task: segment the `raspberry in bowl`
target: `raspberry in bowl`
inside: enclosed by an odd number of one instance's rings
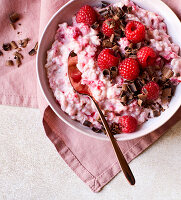
[[[118,3],[110,4],[108,3],[102,7],[101,2],[97,5],[84,5],[77,7],[77,11],[68,25],[66,22],[59,25],[54,42],[47,52],[47,58],[45,66],[46,72],[51,90],[57,102],[56,107],[58,111],[67,113],[69,115],[62,114],[66,122],[73,123],[75,122],[79,129],[95,135],[100,138],[106,138],[103,134],[104,130],[101,123],[95,108],[88,97],[76,93],[71,86],[67,74],[67,59],[71,51],[75,52],[78,58],[78,62],[77,66],[81,74],[76,74],[77,80],[84,84],[88,85],[94,97],[98,102],[112,130],[120,140],[128,139],[138,137],[148,133],[154,129],[150,123],[154,123],[154,119],[162,117],[170,108],[171,103],[175,97],[180,77],[180,58],[178,54],[179,47],[170,41],[163,18],[153,12],[147,11],[130,1],[114,1]],[[136,120],[136,128],[130,133],[125,133],[124,129],[121,125],[121,120],[123,116],[128,116]],[[95,134],[86,127],[79,125],[77,121],[95,131]],[[81,21],[82,15],[87,17]],[[155,124],[155,129],[161,125]],[[75,120],[71,122],[70,118]],[[90,15],[90,19],[86,18]]]

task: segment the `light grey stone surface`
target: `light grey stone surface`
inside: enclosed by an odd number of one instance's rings
[[[43,130],[39,111],[35,109],[25,108],[21,108],[6,106],[0,106],[0,200],[103,200],[181,200],[181,120],[172,128],[150,148],[143,153],[130,164],[136,178],[136,186],[131,186],[126,182],[122,173],[118,174],[100,193],[94,193],[75,175],[58,154],[53,145],[46,136]]]

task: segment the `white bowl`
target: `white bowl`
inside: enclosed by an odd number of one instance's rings
[[[53,43],[55,34],[58,24],[65,22],[71,23],[71,19],[74,14],[79,10],[82,5],[88,4],[92,6],[96,6],[101,4],[101,0],[72,0],[66,4],[56,12],[50,20],[45,29],[42,35],[38,51],[37,58],[37,73],[40,86],[45,97],[48,103],[56,114],[62,120],[70,126],[80,132],[89,136],[104,140],[108,140],[107,136],[103,134],[96,133],[86,127],[82,125],[78,122],[74,121],[66,114],[61,110],[60,105],[56,101],[50,88],[46,75],[46,71],[44,67],[46,60],[46,54],[47,50],[51,48],[51,44]],[[153,131],[158,128],[169,120],[181,105],[181,85],[178,85],[175,94],[172,99],[170,103],[169,108],[158,117],[150,119],[141,126],[136,132],[129,134],[120,134],[115,136],[117,140],[121,141],[134,139],[145,135]],[[181,47],[181,41],[180,37],[181,33],[181,24],[178,18],[168,6],[159,0],[150,0],[152,1],[144,0],[132,0],[137,4],[143,8],[148,10],[153,11],[159,14],[164,18],[166,23],[168,27],[168,32],[171,36],[173,41]],[[118,0],[109,0],[106,2],[113,3],[120,2]]]

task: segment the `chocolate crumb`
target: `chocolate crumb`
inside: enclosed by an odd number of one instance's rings
[[[7,51],[11,50],[11,44],[9,43],[5,43],[5,45],[4,43],[2,47],[3,49],[3,50]]]
[[[10,21],[13,23],[17,22],[20,18],[20,15],[17,13],[12,13],[9,17]]]
[[[0,56],[3,56],[3,53],[0,49]]]
[[[10,43],[13,49],[17,49],[18,47],[18,46],[15,41],[11,41],[11,43]]]
[[[86,120],[85,120],[83,124],[85,126],[90,127],[92,124],[90,121]]]
[[[15,63],[11,60],[7,60],[5,64],[7,66],[13,66],[14,64]]]

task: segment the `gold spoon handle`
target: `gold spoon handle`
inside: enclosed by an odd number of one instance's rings
[[[93,97],[91,97],[100,115],[100,117],[106,131],[108,137],[109,137],[115,152],[118,159],[120,165],[125,176],[131,185],[134,185],[135,183],[135,179],[129,166],[125,158],[124,157],[124,156],[118,145],[116,140],[113,135],[105,118],[104,115],[99,107],[97,102],[96,101]]]

